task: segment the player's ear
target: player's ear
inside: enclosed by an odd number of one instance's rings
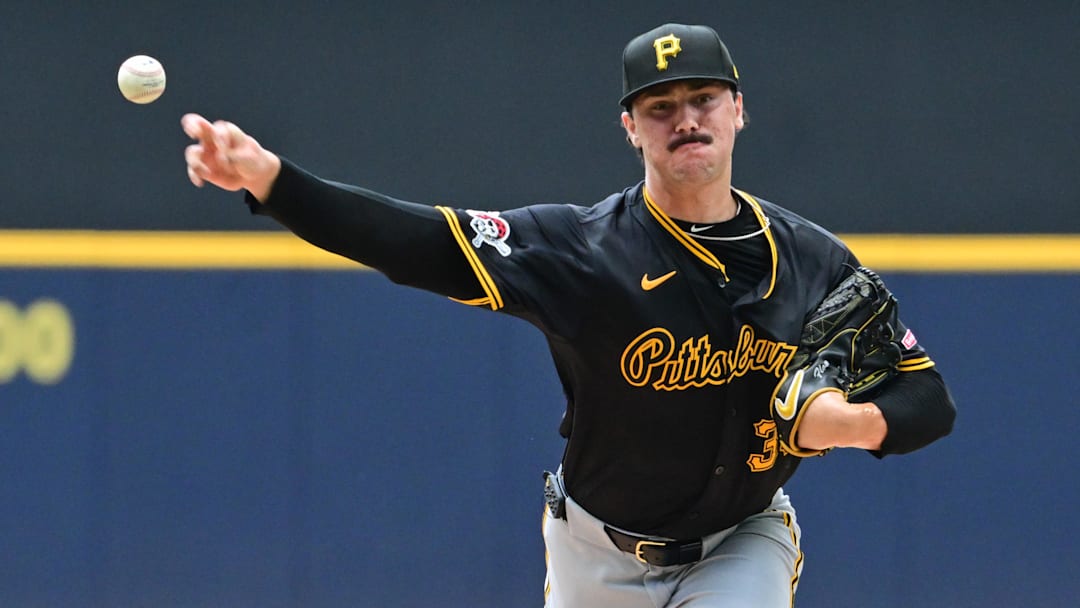
[[[628,112],[624,111],[621,116],[621,121],[626,133],[626,140],[633,148],[640,148],[640,146],[636,132],[636,124],[633,119],[632,115]]]
[[[744,111],[743,96],[741,92],[734,92],[735,110],[736,108],[735,125],[736,133],[740,132],[745,126],[747,118]]]

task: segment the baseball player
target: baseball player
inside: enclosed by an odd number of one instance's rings
[[[896,317],[896,302],[882,282],[830,233],[782,207],[732,187],[732,151],[745,119],[739,72],[715,30],[704,26],[667,24],[633,38],[623,50],[622,126],[644,164],[644,180],[590,206],[538,204],[500,212],[423,205],[319,178],[266,149],[232,123],[186,114],[181,126],[195,141],[185,152],[190,181],[241,191],[254,213],[268,215],[315,245],[375,268],[397,283],[439,293],[461,303],[518,316],[545,334],[567,402],[559,432],[567,442],[557,471],[546,474],[544,536],[548,557],[545,602],[548,607],[790,607],[804,562],[795,510],[782,488],[804,457],[839,447],[860,447],[879,457],[915,450],[951,432],[955,408],[941,377],[913,334]]]

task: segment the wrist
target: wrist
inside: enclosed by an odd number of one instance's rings
[[[887,424],[879,408],[873,403],[848,403],[840,392],[828,392],[820,395],[807,405],[807,409],[799,426],[796,442],[801,449],[823,450],[836,447],[850,447],[874,450],[879,449],[887,433]]]
[[[263,150],[264,159],[257,174],[248,180],[249,182],[245,188],[257,200],[261,203],[265,203],[268,199],[281,170],[281,161],[279,157],[271,152]]]
[[[872,450],[880,449],[887,433],[887,424],[881,411],[873,402],[865,403],[847,403],[848,412],[846,430],[846,435],[843,439],[843,444],[837,447],[851,447]]]

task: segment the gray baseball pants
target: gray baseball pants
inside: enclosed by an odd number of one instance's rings
[[[649,564],[617,548],[604,530],[605,523],[588,513],[569,496],[566,500],[566,519],[554,519],[545,508],[543,534],[547,551],[547,576],[545,584],[545,608],[791,608],[802,567],[801,535],[793,507],[781,488],[776,493],[769,507],[732,527],[705,537],[702,543],[702,560],[690,564],[662,567]]]

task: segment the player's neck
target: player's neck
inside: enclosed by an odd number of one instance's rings
[[[703,184],[670,184],[646,176],[645,185],[652,201],[670,217],[697,223],[715,223],[727,221],[733,218],[737,209],[737,204],[732,192],[729,178]]]

